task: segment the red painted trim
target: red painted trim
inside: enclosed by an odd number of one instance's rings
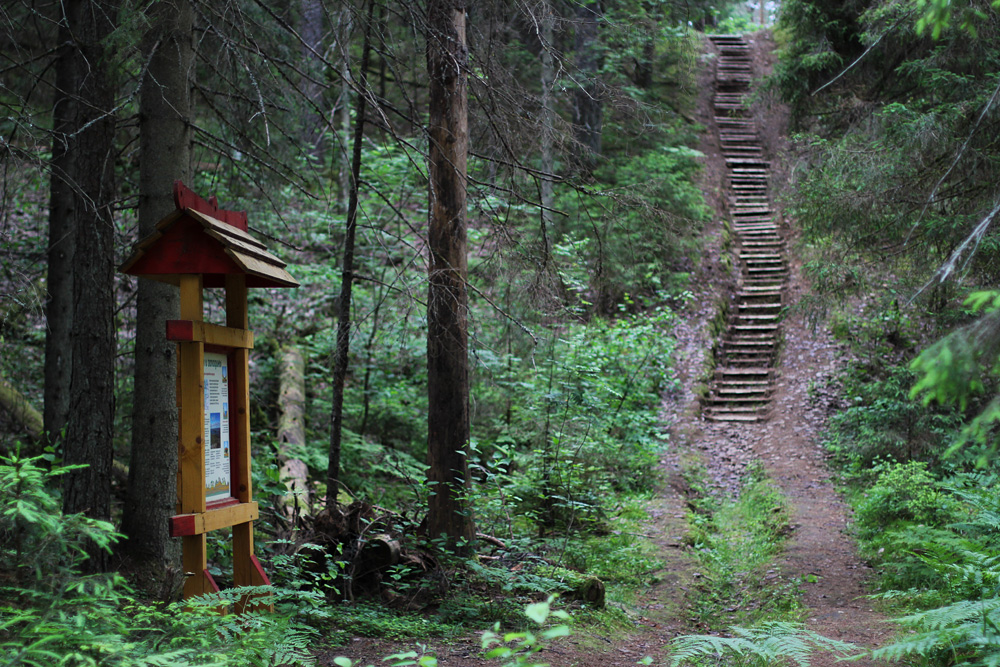
[[[174,202],[178,210],[190,209],[195,210],[215,218],[240,229],[248,232],[248,217],[245,211],[234,211],[219,209],[216,196],[211,196],[207,201],[184,185],[179,179],[174,182]]]
[[[166,339],[171,341],[190,342],[194,340],[193,321],[187,320],[166,320]]]
[[[230,381],[227,388],[230,411],[230,489],[232,494],[240,494],[239,486],[243,482],[239,474],[241,467],[241,448],[235,445],[241,441],[241,421],[236,418],[237,412],[236,408],[238,403],[237,399],[239,395],[235,379],[238,375],[234,355],[230,353],[228,360]],[[244,372],[249,373],[248,367]]]
[[[268,577],[264,571],[260,563],[255,554],[250,553],[251,562],[254,568],[263,581],[263,585],[270,585],[271,583]]]
[[[221,590],[208,570],[203,570],[203,575],[214,592],[219,592]]]
[[[171,516],[169,522],[170,522],[169,533],[172,538],[195,535],[195,516],[191,514]]]
[[[241,274],[245,273],[226,252],[223,244],[207,235],[201,223],[190,216],[182,216],[166,229],[162,231],[162,236],[139,257],[129,270],[134,275],[222,274]]]
[[[206,511],[216,510],[231,506],[240,504],[240,500],[234,497],[230,497],[219,500],[208,502],[206,504]]]

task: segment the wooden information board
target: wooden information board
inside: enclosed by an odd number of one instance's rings
[[[267,577],[253,552],[253,521],[259,518],[259,508],[252,495],[249,407],[249,351],[253,346],[253,334],[248,328],[247,287],[294,287],[299,284],[284,269],[285,264],[248,233],[247,214],[220,210],[214,201],[200,198],[177,181],[174,194],[177,210],[157,224],[156,231],[138,242],[131,257],[120,267],[122,272],[173,284],[180,288],[180,319],[167,321],[166,338],[178,344],[178,514],[170,519],[170,535],[182,538],[186,598],[220,590],[207,569],[207,532],[231,527],[235,586],[269,585]],[[225,288],[226,326],[204,322],[203,293],[206,287]],[[237,613],[249,607],[270,608],[268,601],[243,599],[237,606]]]

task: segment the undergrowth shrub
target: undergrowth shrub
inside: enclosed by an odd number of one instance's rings
[[[111,524],[78,515],[62,515],[56,495],[47,486],[70,468],[43,469],[41,459],[12,456],[0,459],[0,664],[7,666],[49,667],[56,665],[126,667],[154,666],[307,665],[313,662],[307,647],[314,642],[315,633],[302,619],[320,620],[324,615],[318,595],[268,587],[240,588],[168,605],[139,602],[123,578],[116,574],[81,575],[80,567],[91,544],[109,550],[118,538]],[[232,607],[246,595],[273,598],[277,608],[275,613],[220,617],[219,610]]]
[[[848,406],[830,418],[823,440],[824,444],[847,475],[863,481],[872,481],[875,467],[880,459],[938,461],[947,443],[961,427],[961,416],[957,411],[922,405],[909,396],[915,377],[906,367],[887,363],[877,369],[853,365],[847,368],[842,375],[843,397]]]
[[[741,667],[769,667],[773,665],[793,663],[799,667],[808,667],[813,653],[817,651],[829,652],[842,659],[858,652],[858,647],[848,643],[828,638],[806,629],[800,623],[780,622],[766,622],[755,628],[730,627],[732,637],[723,637],[716,635],[683,635],[674,639],[671,645],[671,667],[678,667],[683,664],[723,664]]]
[[[905,463],[884,462],[875,466],[874,471],[878,476],[876,484],[866,492],[866,497],[856,507],[856,525],[861,539],[870,540],[881,533],[904,524],[921,524],[929,526],[942,526],[954,517],[956,504],[930,472],[925,461],[909,461]]]
[[[518,364],[517,381],[508,375],[509,360],[482,354],[482,373],[494,381],[481,389],[484,402],[509,406],[489,422],[481,421],[471,463],[483,484],[478,486],[476,504],[481,526],[488,532],[492,526],[524,530],[606,532],[609,508],[619,494],[636,494],[650,489],[656,478],[656,463],[665,439],[656,417],[660,393],[677,382],[669,377],[674,339],[668,335],[675,316],[665,308],[642,315],[624,315],[614,320],[595,320],[586,325],[568,326],[554,333],[543,358],[531,369]],[[506,402],[495,395],[497,391],[506,394]]]

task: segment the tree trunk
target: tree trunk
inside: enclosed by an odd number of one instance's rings
[[[552,92],[554,84],[555,70],[552,52],[554,48],[553,39],[553,8],[550,0],[544,0],[541,6],[542,15],[541,20],[541,82],[542,121],[541,144],[541,169],[542,173],[540,185],[541,214],[542,262],[543,270],[547,265],[550,253],[549,235],[553,224],[554,188],[550,176],[554,171],[554,151],[555,111]]]
[[[155,563],[178,559],[179,547],[168,535],[168,520],[176,511],[177,432],[176,381],[176,344],[165,340],[165,320],[179,318],[179,295],[176,287],[149,280],[138,281],[135,377],[130,475],[121,531],[129,538],[124,549],[137,562]],[[175,209],[172,193],[175,179],[189,180],[190,171],[191,131],[187,121],[190,111],[190,75],[193,59],[192,33],[193,13],[189,0],[163,0],[150,7],[151,30],[144,36],[143,51],[150,62],[140,90],[140,155],[139,237],[153,232],[156,223]]]
[[[339,179],[341,199],[343,211],[347,212],[350,206],[351,176],[351,169],[352,159],[347,147],[352,136],[350,104],[351,100],[351,82],[349,42],[351,31],[352,21],[351,8],[345,4],[341,12],[340,29],[341,71],[340,120],[343,150],[339,151],[340,159]]]
[[[114,320],[114,225],[112,207],[115,195],[114,178],[115,148],[114,88],[110,68],[111,55],[105,44],[114,28],[118,10],[117,2],[67,3],[67,22],[76,42],[73,66],[78,78],[79,103],[74,121],[75,141],[70,146],[74,192],[74,231],[76,257],[88,260],[75,262],[73,287],[72,362],[69,414],[63,456],[66,465],[87,464],[85,468],[68,472],[63,487],[63,506],[65,513],[83,513],[95,518],[109,520],[113,453],[115,333]],[[108,554],[92,547],[88,568],[95,571],[108,568]]]
[[[428,242],[430,256],[428,302],[428,479],[431,491],[426,531],[432,540],[443,536],[451,548],[467,551],[475,534],[474,525],[466,500],[470,486],[466,453],[470,435],[467,342],[466,169],[468,148],[466,6],[465,0],[430,0],[428,10],[427,61],[429,77],[429,219]]]
[[[294,457],[289,451],[289,445],[300,446],[305,445],[305,409],[306,405],[305,384],[305,361],[299,346],[289,345],[281,349],[279,367],[279,417],[277,438],[280,466],[280,477],[287,489],[287,493],[278,500],[279,508],[292,518],[301,514],[301,508],[306,506],[305,500],[308,489],[308,467],[302,460]]]
[[[578,167],[584,173],[589,174],[596,165],[596,158],[601,154],[601,137],[603,117],[602,103],[597,78],[600,64],[598,53],[598,21],[600,17],[600,4],[598,0],[582,0],[577,7],[577,24],[574,43],[576,54],[576,65],[581,83],[574,94],[574,134],[578,143],[577,158]]]
[[[329,458],[328,458],[326,507],[331,508],[336,506],[339,490],[340,460],[342,439],[344,391],[348,364],[351,322],[351,302],[354,273],[354,252],[360,179],[360,172],[368,87],[367,71],[371,48],[370,37],[375,1],[369,0],[360,67],[361,94],[357,95],[357,106],[352,149],[351,179],[342,270],[340,305],[333,375],[333,391]]]
[[[299,35],[302,41],[301,48],[303,77],[300,85],[306,108],[303,120],[303,142],[311,156],[322,162],[323,157],[323,138],[325,127],[325,115],[322,111],[322,89],[319,83],[323,75],[322,51],[323,19],[324,13],[321,0],[299,0]]]
[[[49,228],[47,265],[46,342],[45,352],[43,417],[44,431],[52,444],[61,442],[68,415],[71,360],[70,330],[72,321],[74,238],[71,184],[68,180],[72,155],[69,151],[70,134],[76,112],[75,87],[77,83],[74,67],[70,66],[73,56],[72,36],[66,22],[60,20],[58,34],[59,50],[53,106],[53,133],[50,175]]]

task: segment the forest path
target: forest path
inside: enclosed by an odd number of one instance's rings
[[[713,117],[714,52],[706,56],[699,80],[698,122],[706,127],[699,149],[704,153],[703,191],[718,215],[703,231],[705,247],[701,263],[692,269],[691,290],[694,295],[676,325],[678,390],[663,400],[663,419],[671,426],[674,444],[660,461],[668,484],[648,508],[650,518],[644,532],[658,547],[665,564],[657,583],[641,594],[635,633],[623,638],[618,630],[575,630],[572,636],[555,642],[537,657],[555,667],[631,667],[645,656],[652,656],[654,665],[667,665],[669,644],[677,635],[704,632],[691,621],[692,594],[699,576],[697,563],[684,546],[688,488],[680,471],[687,460],[697,457],[707,469],[709,486],[734,496],[747,466],[759,461],[788,500],[793,529],[784,553],[765,578],[772,585],[801,588],[807,628],[829,637],[869,647],[884,643],[893,630],[864,597],[867,568],[857,556],[854,543],[845,532],[851,515],[834,488],[822,448],[813,442],[838,398],[825,387],[836,371],[837,345],[823,334],[811,331],[799,314],[783,320],[783,345],[766,421],[754,423],[708,421],[703,416],[697,386],[713,343],[708,325],[716,313],[718,298],[734,298],[735,277],[722,260],[722,217],[729,213],[725,194],[726,166]],[[753,111],[766,156],[771,163],[771,195],[780,190],[787,175],[784,165],[786,114],[779,106],[757,103]],[[414,643],[359,638],[320,657],[320,665],[332,665],[333,655],[348,655],[364,665],[380,663],[385,654],[412,649]],[[498,664],[481,658],[477,636],[429,646],[441,666],[484,667]],[[766,32],[749,35],[755,80],[770,72],[773,46]],[[789,256],[785,303],[792,306],[809,290],[793,252]],[[832,667],[836,660],[832,655],[816,654],[811,661],[815,667]],[[792,250],[795,230],[783,223],[781,232]]]
[[[767,419],[760,423],[712,422],[698,416],[698,401],[688,380],[687,393],[665,408],[676,423],[687,423],[684,433],[689,449],[699,453],[717,490],[734,494],[743,471],[754,461],[759,461],[788,501],[793,531],[776,568],[765,576],[774,586],[791,585],[801,589],[806,627],[825,636],[869,647],[884,643],[894,630],[864,596],[868,568],[857,555],[855,544],[845,530],[850,520],[850,510],[841,500],[833,484],[823,449],[814,439],[835,407],[836,395],[825,388],[836,373],[838,346],[823,331],[813,331],[793,308],[809,290],[794,252],[789,254],[789,274],[783,301],[793,313],[782,322],[783,343]],[[706,193],[720,216],[728,214],[726,164],[713,115],[711,69],[707,66],[700,87],[699,120],[707,126],[701,150],[706,154]],[[787,182],[787,110],[767,99],[755,102],[752,111],[771,168],[770,203]],[[733,294],[733,278],[725,275],[716,250],[707,254],[702,269],[704,280],[698,280],[707,294],[698,298],[705,303],[718,294]],[[749,36],[755,81],[771,72],[774,47],[767,32]],[[700,333],[695,330],[684,347],[695,352],[682,361],[690,380],[704,365],[697,351],[706,349],[704,322]],[[782,233],[791,250],[796,230],[784,221]],[[837,661],[832,655],[816,655],[812,664],[824,667]],[[712,47],[712,58],[718,54],[718,47]]]

